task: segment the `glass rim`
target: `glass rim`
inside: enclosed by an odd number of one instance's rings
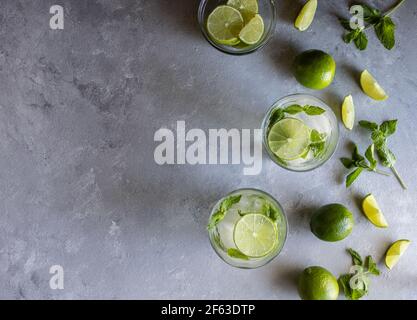
[[[276,164],[282,168],[294,172],[307,172],[312,171],[322,166],[332,158],[336,151],[337,147],[339,143],[340,134],[339,123],[336,115],[331,107],[325,102],[321,99],[311,94],[303,93],[297,93],[293,94],[290,94],[283,97],[274,102],[269,108],[262,122],[262,137],[263,145],[267,152],[269,158]],[[296,98],[299,97],[306,97],[318,101],[324,105],[332,115],[335,121],[335,126],[334,126],[336,138],[335,141],[334,146],[331,151],[316,165],[310,168],[306,168],[296,169],[286,166],[281,163],[274,158],[275,156],[270,148],[268,144],[267,137],[267,123],[270,117],[273,110],[284,101],[290,98]]]
[[[264,262],[258,266],[251,267],[245,266],[238,266],[233,264],[228,261],[221,255],[216,247],[213,242],[210,232],[208,232],[209,241],[211,246],[216,253],[220,258],[222,260],[227,264],[233,267],[241,269],[256,269],[262,267],[266,265],[276,258],[282,251],[285,245],[288,236],[289,230],[288,218],[282,206],[278,200],[268,192],[255,188],[239,188],[228,193],[219,199],[213,206],[210,213],[209,219],[213,214],[216,207],[226,198],[236,193],[244,191],[250,191],[262,194],[270,198],[277,206],[280,211],[285,222],[285,232],[281,248]]]
[[[275,0],[266,0],[271,3],[272,9],[272,15],[270,27],[268,29],[265,33],[264,39],[257,44],[249,47],[250,48],[235,51],[228,49],[228,46],[218,44],[212,40],[207,31],[205,25],[205,20],[204,15],[206,6],[209,0],[201,0],[199,5],[198,12],[198,20],[201,31],[204,37],[209,43],[213,47],[218,50],[226,54],[237,56],[241,56],[249,54],[259,50],[266,46],[270,41],[274,35],[277,21],[277,16],[276,9]]]

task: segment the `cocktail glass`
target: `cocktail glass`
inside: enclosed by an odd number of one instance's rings
[[[212,210],[209,221],[208,230],[209,238],[212,246],[221,259],[232,266],[242,268],[256,268],[265,265],[277,256],[283,248],[287,235],[287,220],[281,205],[270,195],[262,191],[255,189],[240,189],[230,193],[218,201]]]

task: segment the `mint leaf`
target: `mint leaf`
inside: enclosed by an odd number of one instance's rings
[[[351,186],[353,183],[359,176],[362,173],[363,169],[364,168],[358,168],[356,169],[346,177],[346,186],[347,188]]]
[[[354,161],[348,158],[341,158],[340,161],[341,161],[345,168],[350,169],[354,167],[355,165],[354,166]]]
[[[367,256],[366,259],[366,265],[369,273],[373,274],[374,275],[380,275],[380,272],[375,262],[371,256]]]
[[[359,50],[365,50],[367,47],[368,43],[368,39],[366,35],[363,31],[360,31],[353,40],[356,46]]]
[[[365,156],[367,160],[368,160],[370,165],[370,169],[374,170],[376,168],[377,164],[377,160],[375,159],[374,152],[375,147],[373,143],[372,145],[369,146],[365,153]]]
[[[291,105],[287,107],[284,110],[285,113],[291,114],[293,115],[304,111],[304,108],[302,106],[298,105]]]
[[[344,34],[343,37],[344,42],[349,44],[357,38],[358,38],[360,32],[362,31],[360,29],[356,29]]]
[[[363,11],[364,17],[365,22],[372,24],[377,23],[381,18],[381,14],[380,10],[371,7],[365,4],[362,4]]]
[[[397,120],[387,120],[389,121],[384,121],[380,126],[379,128],[382,133],[383,133],[385,137],[387,137],[395,133],[396,131],[397,124]]]
[[[310,140],[311,140],[310,148],[312,151],[315,157],[317,157],[322,154],[325,149],[325,142],[326,134],[322,133],[320,133],[316,130],[314,128],[311,132]]]
[[[360,122],[359,120],[359,125],[364,128],[368,129],[372,131],[377,130],[379,127],[377,123],[376,125],[376,123],[363,120],[361,120]]]
[[[321,108],[316,106],[311,106],[307,105],[303,107],[304,111],[307,115],[315,116],[313,115],[320,115],[326,112],[325,111],[325,110]]]
[[[348,248],[347,251],[351,256],[352,258],[352,263],[355,265],[363,266],[363,261],[359,253],[354,250],[350,248]]]
[[[350,26],[350,20],[348,19],[341,18],[339,17],[338,19],[343,28],[344,28],[349,31],[352,30]]]
[[[354,149],[352,153],[352,160],[356,162],[354,163],[359,163],[359,162],[364,160],[365,159],[359,152],[357,145],[355,143],[354,148]]]
[[[284,118],[285,117],[283,109],[279,108],[276,108],[272,113],[270,117],[269,126],[271,126],[273,125]]]
[[[227,250],[227,254],[231,257],[244,260],[249,260],[248,256],[247,256],[240,251],[236,249],[232,248],[230,248]]]
[[[224,218],[225,212],[218,210],[216,213],[211,216],[209,223],[207,228],[210,229],[214,228],[220,221]]]
[[[365,289],[352,289],[350,285],[351,278],[355,275],[349,274],[345,274],[341,276],[340,276],[338,280],[339,286],[342,288],[346,298],[350,300],[358,300],[367,294],[367,290]]]
[[[391,50],[395,45],[395,28],[396,28],[395,24],[390,17],[386,16],[384,18],[380,19],[378,23],[376,24],[374,28],[377,36],[380,41],[384,46],[386,49]]]
[[[396,158],[392,151],[387,147],[385,143],[383,145],[377,148],[377,153],[381,161],[381,164],[386,167],[392,167],[394,166],[396,162]]]
[[[207,229],[209,230],[213,228],[223,219],[225,215],[227,210],[229,210],[232,205],[239,202],[241,198],[241,195],[237,195],[235,196],[231,196],[223,200],[221,204],[220,203],[220,208],[211,216]]]
[[[271,219],[271,220],[276,221],[278,217],[279,213],[276,208],[275,208],[271,205],[270,204],[266,204],[263,209],[263,214]]]
[[[236,196],[231,196],[227,198],[222,202],[220,206],[220,210],[224,212],[230,209],[231,206],[239,202],[241,198],[241,195],[234,195]]]

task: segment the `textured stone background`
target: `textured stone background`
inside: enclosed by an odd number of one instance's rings
[[[61,0],[66,16],[64,32],[49,30],[49,8],[56,0],[1,0],[0,8],[0,298],[217,298],[298,299],[294,281],[300,270],[310,265],[322,265],[336,274],[345,273],[351,264],[344,248],[350,247],[381,260],[390,241],[405,238],[415,241],[394,271],[390,272],[381,264],[383,275],[372,282],[369,299],[417,299],[417,260],[416,167],[417,35],[417,2],[410,0],[393,16],[398,25],[398,45],[390,53],[381,46],[371,30],[369,50],[361,52],[343,43],[335,12],[347,13],[348,1],[321,1],[316,20],[309,31],[300,34],[292,26],[300,1],[277,1],[279,18],[274,39],[264,50],[245,57],[226,56],[209,46],[200,33],[196,18],[197,0]],[[275,100],[290,93],[310,91],[298,85],[289,73],[289,65],[297,52],[318,47],[332,54],[338,63],[336,80],[332,86],[316,94],[338,111],[343,97],[352,92],[356,103],[358,117],[379,120],[399,118],[399,130],[390,142],[399,159],[397,166],[409,185],[409,191],[403,191],[395,179],[365,173],[349,191],[343,185],[344,171],[337,158],[348,153],[350,140],[357,141],[363,149],[368,143],[367,134],[358,128],[351,134],[341,127],[341,140],[335,157],[322,167],[312,172],[300,174],[288,172],[276,166],[265,155],[262,174],[254,177],[242,176],[242,166],[157,166],[153,160],[154,132],[161,127],[174,128],[176,120],[185,120],[188,128],[258,128],[267,109]],[[211,205],[227,192],[240,187],[258,187],[274,195],[285,208],[290,224],[289,238],[281,255],[266,267],[251,271],[234,269],[221,261],[210,248],[205,229]],[[331,202],[345,203],[355,213],[356,225],[352,235],[340,243],[325,243],[315,238],[308,229],[310,210]],[[388,230],[375,229],[360,213],[357,200],[371,191],[375,194],[390,223]],[[359,71],[367,67],[390,93],[390,100],[375,103],[361,93],[357,80]],[[49,266],[61,264],[65,271],[65,290],[52,291],[49,287]],[[366,1],[384,8],[393,1]]]

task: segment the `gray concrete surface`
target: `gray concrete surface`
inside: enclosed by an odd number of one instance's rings
[[[335,13],[347,13],[348,1],[321,1],[315,22],[306,33],[298,33],[291,24],[299,7],[297,1],[277,1],[279,18],[274,38],[264,50],[244,57],[227,56],[213,49],[201,35],[196,20],[197,0],[64,0],[59,2],[65,7],[65,30],[49,30],[49,7],[57,1],[1,0],[0,8],[0,298],[22,299],[123,298],[297,299],[295,280],[300,270],[311,265],[321,265],[336,274],[346,273],[351,263],[344,249],[351,246],[364,254],[371,254],[380,262],[389,243],[400,238],[408,238],[414,242],[397,267],[391,273],[380,263],[383,275],[373,279],[368,299],[417,299],[417,213],[416,124],[417,78],[416,49],[417,3],[411,0],[393,16],[398,25],[396,48],[389,52],[380,45],[372,31],[368,50],[361,52],[343,43]],[[322,167],[309,173],[292,173],[279,168],[264,155],[262,174],[244,177],[241,165],[203,166],[158,166],[153,159],[155,131],[162,127],[173,128],[177,120],[185,120],[188,128],[258,128],[267,109],[278,98],[294,92],[312,92],[297,84],[288,71],[295,52],[318,47],[332,54],[338,63],[337,76],[332,86],[316,94],[338,110],[344,96],[352,92],[356,103],[358,119],[367,118],[377,121],[399,118],[398,132],[390,141],[399,160],[397,166],[410,188],[404,192],[395,179],[365,173],[349,191],[343,185],[344,170],[337,158],[349,153],[349,143],[356,140],[363,149],[368,145],[367,133],[359,129],[349,132],[341,127],[341,139],[336,155]],[[229,191],[242,187],[257,187],[274,195],[285,208],[290,224],[289,236],[282,254],[266,267],[251,271],[234,269],[221,261],[210,247],[205,228],[210,209],[214,202]],[[356,225],[350,237],[339,243],[325,243],[315,238],[308,228],[311,209],[331,202],[345,203],[355,213]],[[360,213],[357,200],[370,191],[375,194],[390,223],[387,230],[374,228]],[[386,102],[373,102],[361,92],[357,80],[359,71],[368,68],[391,94]],[[54,264],[62,265],[65,272],[65,290],[51,290],[49,268]],[[395,1],[366,1],[383,8]]]

